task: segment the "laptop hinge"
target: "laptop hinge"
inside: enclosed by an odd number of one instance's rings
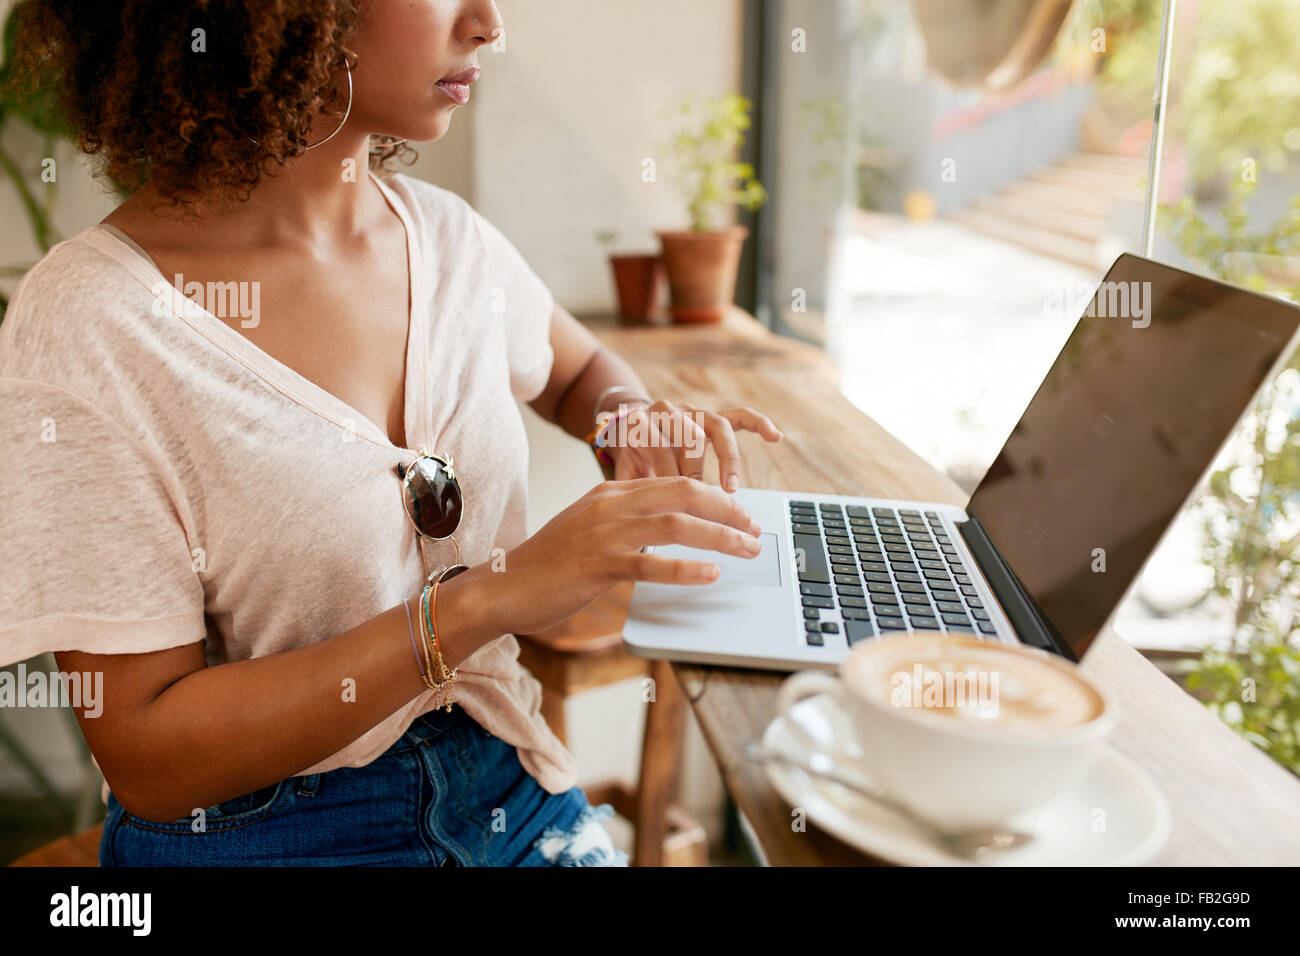
[[[1076,660],[1070,649],[1043,620],[1034,603],[994,546],[978,519],[972,516],[969,520],[957,524],[958,529],[1014,628],[1023,643],[1059,654],[1071,660]]]

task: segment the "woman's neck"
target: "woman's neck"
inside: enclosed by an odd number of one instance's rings
[[[255,248],[337,241],[367,231],[387,210],[382,198],[369,182],[369,137],[341,133],[330,140],[290,160],[285,166],[265,175],[246,201],[215,199],[198,204],[184,211],[162,200],[149,184],[142,186],[105,220],[129,232],[143,224],[162,241],[219,243],[232,238]]]

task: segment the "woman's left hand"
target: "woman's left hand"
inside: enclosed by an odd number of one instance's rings
[[[703,480],[705,450],[711,445],[718,460],[719,485],[730,493],[738,489],[740,456],[736,436],[736,430],[754,431],[769,442],[780,441],[782,433],[769,418],[747,407],[708,412],[687,404],[660,400],[649,406],[640,405],[626,412],[608,431],[608,449],[615,463],[614,479],[680,475]]]

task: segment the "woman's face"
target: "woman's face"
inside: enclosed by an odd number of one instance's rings
[[[362,5],[360,27],[347,48],[358,55],[353,72],[354,93],[349,126],[372,134],[421,141],[436,140],[447,131],[452,111],[469,100],[472,81],[478,76],[477,49],[496,38],[503,25],[494,0],[368,0]]]

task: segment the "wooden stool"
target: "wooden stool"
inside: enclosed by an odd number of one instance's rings
[[[63,837],[31,851],[8,865],[12,867],[98,867],[98,851],[103,823],[77,833]]]
[[[614,588],[562,624],[535,635],[518,635],[521,661],[543,686],[542,712],[555,734],[565,741],[564,703],[570,695],[637,676],[648,675],[654,679],[655,699],[647,710],[638,783],[634,789],[616,780],[585,787],[590,804],[609,803],[635,826],[633,864],[640,866],[699,866],[707,864],[707,835],[701,826],[673,802],[679,782],[688,703],[668,662],[648,661],[629,655],[622,647],[622,633],[633,585],[629,583]]]

